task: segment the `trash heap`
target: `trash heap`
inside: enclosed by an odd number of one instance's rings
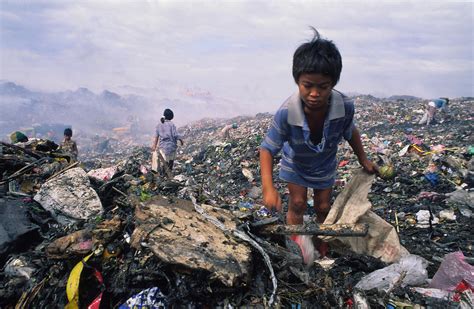
[[[0,275],[0,306],[24,308],[62,307],[73,308],[123,308],[204,307],[231,308],[241,306],[296,308],[341,308],[472,307],[474,281],[473,277],[472,234],[474,151],[472,136],[472,98],[461,98],[450,101],[450,113],[428,127],[415,124],[426,101],[414,98],[380,99],[369,96],[356,97],[357,123],[362,135],[364,145],[372,160],[384,167],[383,178],[359,174],[357,161],[347,144],[340,146],[338,176],[334,192],[334,208],[344,212],[336,222],[368,227],[368,235],[346,238],[346,230],[311,226],[314,215],[313,202],[309,201],[304,226],[319,231],[330,243],[331,249],[328,257],[306,265],[300,251],[277,226],[284,226],[284,216],[268,212],[262,205],[258,156],[258,148],[272,120],[271,114],[225,119],[206,119],[180,128],[186,145],[179,148],[173,176],[169,179],[151,172],[151,154],[148,146],[132,146],[132,141],[114,142],[112,149],[103,152],[93,145],[79,145],[81,162],[73,164],[53,151],[3,143],[0,147],[0,258],[3,266]],[[289,197],[285,184],[277,181],[276,185],[286,206]],[[348,212],[349,204],[357,210],[359,202],[370,208],[355,216]],[[234,127],[225,136],[221,130],[230,123]],[[277,179],[278,167],[275,163],[273,179]],[[346,201],[357,196],[357,202]]]

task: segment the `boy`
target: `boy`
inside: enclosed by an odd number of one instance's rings
[[[377,173],[377,166],[367,158],[360,139],[360,135],[353,121],[354,109],[353,102],[333,88],[338,82],[342,68],[342,61],[339,51],[332,41],[322,39],[316,29],[312,28],[316,34],[312,40],[298,47],[293,56],[293,76],[299,91],[286,100],[275,115],[271,126],[260,148],[260,158],[264,205],[270,210],[274,209],[281,211],[282,206],[279,194],[273,184],[272,174],[273,166],[273,157],[283,148],[279,178],[287,182],[290,196],[287,217],[287,224],[302,224],[307,202],[307,189],[312,187],[315,208],[318,222],[323,223],[330,209],[330,197],[336,174],[336,159],[337,147],[342,138],[347,140],[357,156],[360,164],[369,173]],[[317,248],[322,256],[326,255],[328,248],[327,244],[315,239]],[[309,263],[301,237],[293,235],[292,239],[300,245],[306,262]]]
[[[70,154],[71,158],[71,162],[77,161],[78,153],[77,145],[76,142],[71,139],[72,135],[72,129],[67,127],[64,131],[64,138],[60,145],[60,150],[61,150],[66,153]]]

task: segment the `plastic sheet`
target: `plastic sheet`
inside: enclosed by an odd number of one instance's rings
[[[366,290],[376,289],[380,291],[386,291],[391,290],[394,286],[398,284],[403,287],[408,286],[416,286],[424,284],[428,278],[427,270],[428,262],[422,257],[415,255],[409,255],[404,257],[397,263],[393,264],[381,269],[377,270],[362,278],[356,286],[357,289]]]
[[[446,255],[438,270],[434,276],[430,284],[431,288],[443,289],[444,290],[451,291],[455,290],[458,284],[463,280],[472,286],[474,286],[474,267],[467,263],[465,260],[464,254],[460,251],[452,253]]]

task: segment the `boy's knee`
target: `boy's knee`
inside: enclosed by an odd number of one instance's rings
[[[329,202],[321,202],[319,203],[314,205],[315,207],[315,209],[318,213],[325,214],[329,213],[331,206]]]
[[[306,205],[306,200],[302,198],[295,198],[291,199],[291,204],[290,202],[291,207],[290,211],[294,212],[296,214],[304,214],[305,211],[307,206]]]
[[[325,220],[331,208],[331,207],[330,203],[320,203],[319,205],[315,205],[315,208],[317,217],[317,221],[320,223],[324,223]]]

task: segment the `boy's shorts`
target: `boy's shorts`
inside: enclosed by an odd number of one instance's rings
[[[285,160],[281,160],[281,167],[279,173],[279,177],[281,180],[308,188],[317,189],[321,189],[319,190],[331,188],[334,186],[336,175],[336,171],[326,177],[317,179],[317,180],[313,179],[309,179],[295,171],[292,167],[288,162],[282,162]]]

